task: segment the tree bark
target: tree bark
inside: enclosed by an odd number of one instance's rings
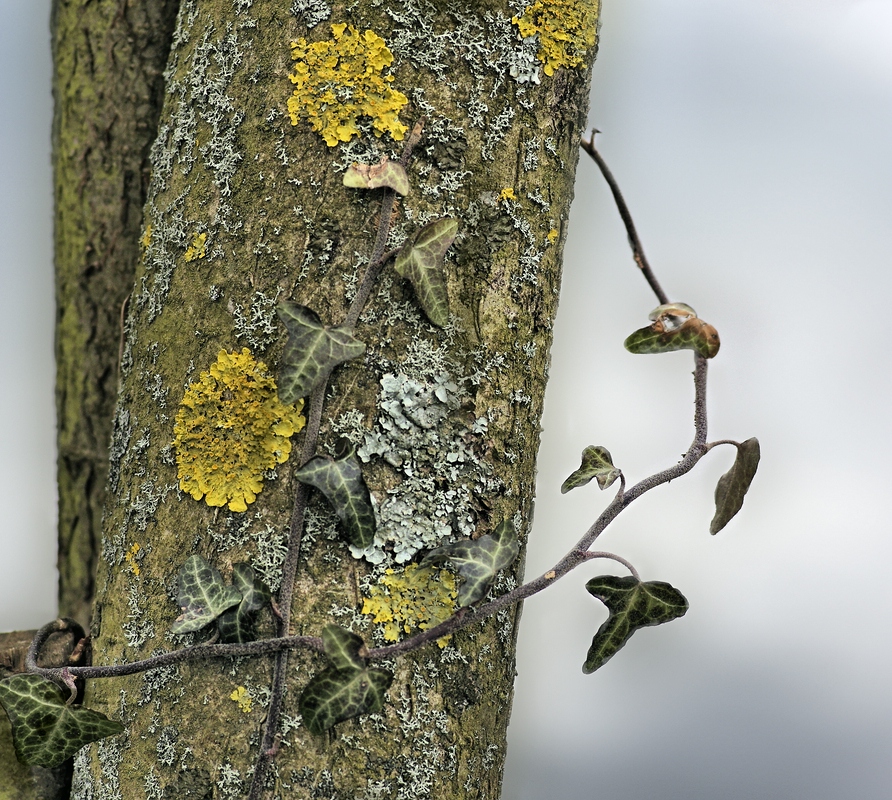
[[[88,627],[100,541],[111,426],[118,380],[117,365],[121,339],[121,311],[132,285],[139,254],[138,240],[148,181],[148,151],[155,136],[163,97],[163,76],[179,0],[146,0],[137,4],[121,0],[54,0],[52,16],[55,109],[53,139],[57,321],[56,329],[59,529],[59,613]]]
[[[343,187],[343,170],[352,162],[400,156],[402,143],[360,121],[361,136],[330,147],[305,119],[289,120],[291,41],[334,42],[341,24],[382,36],[393,55],[393,86],[409,98],[398,117],[408,126],[424,117],[424,133],[409,166],[411,193],[399,202],[389,248],[431,219],[454,216],[462,228],[446,264],[451,321],[442,329],[429,323],[409,285],[387,267],[354,331],[367,346],[365,355],[336,369],[326,397],[319,451],[332,454],[345,438],[360,455],[386,544],[366,559],[355,559],[339,536],[337,520],[320,497],[312,498],[292,610],[292,633],[315,635],[330,621],[352,629],[374,644],[382,633],[362,611],[363,601],[385,573],[437,544],[486,533],[510,519],[523,542],[531,525],[536,452],[563,245],[593,58],[598,6],[573,2],[553,4],[569,32],[588,44],[577,61],[536,62],[550,34],[520,40],[519,9],[505,0],[463,4],[359,0],[346,4],[252,0],[182,0],[168,51],[163,109],[151,153],[151,176],[140,226],[132,221],[139,194],[121,173],[124,155],[109,155],[109,199],[117,193],[118,224],[113,237],[104,225],[105,202],[77,195],[83,178],[100,183],[89,142],[57,122],[57,247],[72,264],[92,246],[103,270],[114,254],[137,263],[134,283],[120,273],[108,287],[60,278],[60,298],[88,293],[100,311],[60,312],[60,374],[80,376],[92,341],[104,355],[102,379],[60,391],[60,416],[101,418],[98,386],[121,374],[108,463],[107,495],[92,628],[94,663],[125,663],[183,646],[173,633],[177,571],[189,555],[199,552],[228,577],[235,562],[248,561],[276,590],[296,487],[297,456],[266,474],[262,489],[244,512],[211,507],[179,489],[173,425],[187,386],[213,365],[220,351],[248,350],[276,373],[285,337],[274,315],[275,302],[290,299],[310,307],[329,325],[341,324],[375,240],[380,194]],[[345,798],[496,798],[499,794],[514,674],[517,610],[457,633],[443,649],[434,646],[394,662],[388,705],[379,713],[343,723],[327,736],[312,736],[299,722],[296,698],[325,660],[302,651],[292,655],[282,743],[273,778],[278,796]],[[85,704],[124,721],[126,733],[82,751],[75,763],[75,798],[243,797],[256,759],[271,678],[271,658],[196,664],[88,684]],[[93,465],[71,470],[63,502],[67,531],[87,530],[86,491],[104,464],[87,422],[59,462]],[[91,9],[165,14],[172,4],[59,3],[56,9],[57,98],[68,44],[61,27]],[[132,284],[119,366],[116,315],[128,290]],[[521,576],[522,558],[493,587],[500,594]],[[129,162],[139,176],[145,152],[141,143]],[[274,636],[273,615],[266,614],[259,632]],[[426,423],[416,413],[433,408],[438,412]],[[394,410],[393,384],[406,415]],[[151,36],[154,60],[165,48]],[[406,437],[423,449],[407,454]],[[99,15],[101,31],[115,27]],[[521,79],[537,70],[540,82]]]

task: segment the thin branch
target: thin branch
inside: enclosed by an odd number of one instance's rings
[[[597,129],[592,129],[591,140],[581,139],[581,146],[591,157],[599,167],[612,193],[622,219],[625,225],[634,260],[657,297],[661,305],[670,302],[651,269],[644,253],[643,247],[637,233],[631,214],[615,179],[605,162],[594,146],[594,142]]]
[[[68,632],[77,637],[76,630],[71,628],[71,623],[78,624],[71,619],[57,619],[41,628],[34,637],[26,659],[26,670],[52,680],[62,681],[64,671],[74,678],[85,679],[120,677],[197,660],[225,657],[235,658],[261,656],[299,648],[306,648],[323,653],[322,638],[305,636],[280,637],[237,644],[201,644],[130,663],[107,666],[70,666],[46,668],[38,666],[37,660],[46,641],[55,633]]]

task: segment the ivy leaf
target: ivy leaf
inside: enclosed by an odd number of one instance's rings
[[[439,327],[443,327],[448,323],[449,303],[443,266],[445,255],[455,238],[458,230],[458,220],[451,218],[441,218],[422,227],[407,240],[396,257],[394,266],[398,274],[411,282],[417,298],[429,320]]]
[[[462,541],[439,547],[429,552],[420,563],[425,566],[451,561],[458,573],[464,579],[458,590],[458,607],[469,606],[485,596],[498,572],[513,563],[519,551],[519,544],[512,525],[509,521],[503,521],[492,534],[486,534],[475,540]]]
[[[715,534],[722,530],[741,508],[746,494],[756,473],[760,458],[760,445],[756,437],[747,440],[737,446],[737,456],[730,470],[719,479],[715,493],[716,512],[710,525],[710,533]]]
[[[326,497],[343,524],[350,544],[359,549],[364,549],[372,544],[376,528],[375,518],[369,491],[363,478],[360,465],[352,454],[344,458],[335,460],[320,456],[314,457],[300,468],[295,474],[297,480],[315,487]]]
[[[385,155],[378,164],[371,165],[358,163],[352,164],[344,174],[343,184],[348,187],[373,189],[387,187],[404,196],[408,194],[410,189],[409,180],[405,169],[400,162],[392,162]]]
[[[662,624],[684,615],[689,607],[687,601],[681,593],[666,582],[642,582],[633,577],[600,576],[587,581],[586,590],[607,605],[610,614],[594,636],[582,671],[588,675],[598,669],[622,648],[638,628]]]
[[[341,670],[356,669],[364,669],[368,660],[360,654],[365,646],[363,639],[359,636],[337,625],[329,624],[323,630],[321,635],[325,653],[335,669]]]
[[[602,491],[612,485],[621,474],[621,470],[614,467],[610,453],[606,448],[599,446],[590,446],[583,449],[581,467],[574,472],[563,482],[560,493],[564,494],[575,488],[585,485],[595,478]]]
[[[348,668],[344,669],[330,668],[314,676],[304,689],[298,701],[299,710],[308,729],[313,734],[321,734],[339,722],[364,714],[378,712],[383,706],[386,692],[393,679],[393,674],[387,670],[370,668]]]
[[[111,720],[101,713],[77,706],[68,706],[62,691],[56,684],[36,674],[18,674],[0,682],[0,700],[10,720],[15,752],[19,761],[26,765],[53,768],[70,758],[82,747],[94,741],[122,733],[125,727],[119,722]]]
[[[241,600],[237,608],[230,608],[217,619],[217,626],[223,643],[243,643],[253,640],[253,621],[256,613],[268,603],[271,596],[269,589],[256,577],[252,567],[246,563],[233,564],[233,585],[241,594]]]
[[[214,621],[225,611],[241,602],[242,594],[237,588],[225,585],[218,570],[211,565],[201,555],[191,555],[179,571],[177,602],[183,612],[171,626],[171,631],[176,634],[180,634],[201,629]]]
[[[283,353],[278,392],[281,403],[290,404],[309,395],[331,369],[340,364],[363,355],[367,346],[353,337],[349,329],[340,327],[328,327],[323,324],[317,314],[310,308],[288,301],[280,304],[277,309],[279,317],[288,331],[288,339]]]
[[[637,354],[647,354],[668,352],[684,349],[692,349],[705,358],[712,358],[719,352],[720,340],[715,328],[697,317],[695,311],[689,306],[683,303],[672,303],[659,306],[650,313],[649,318],[653,321],[651,326],[637,330],[625,340],[624,345],[628,351]]]

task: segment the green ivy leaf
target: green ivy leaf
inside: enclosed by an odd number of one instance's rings
[[[621,470],[614,467],[610,453],[606,448],[599,446],[590,446],[583,449],[581,466],[564,481],[561,487],[561,493],[564,494],[575,488],[585,485],[595,477],[601,490],[611,486],[621,474]]]
[[[54,683],[36,674],[18,674],[0,682],[0,700],[10,720],[15,752],[19,761],[26,765],[53,768],[70,758],[82,747],[94,741],[122,733],[125,727],[119,722],[111,720],[99,712],[77,706],[67,706],[62,690]]]
[[[719,479],[715,493],[716,512],[710,526],[710,533],[715,534],[722,530],[741,508],[746,494],[755,476],[760,459],[760,446],[757,438],[750,438],[737,446],[737,456],[730,470]]]
[[[394,266],[398,274],[411,282],[417,298],[429,320],[439,327],[443,327],[448,323],[449,304],[443,265],[446,253],[457,235],[458,221],[452,218],[441,218],[422,227],[407,240],[396,257]]]
[[[298,706],[303,719],[309,731],[314,734],[321,734],[339,722],[364,714],[378,712],[383,706],[386,692],[393,679],[392,673],[384,669],[365,668],[361,669],[351,668],[341,669],[331,668],[316,675],[307,685],[299,698]]]
[[[672,303],[659,306],[650,313],[649,318],[653,321],[651,326],[637,330],[625,340],[624,345],[628,351],[637,354],[647,354],[668,352],[684,349],[692,349],[705,358],[712,358],[719,352],[720,340],[715,328],[697,317],[695,311],[688,305],[681,303]]]
[[[372,165],[357,163],[352,164],[344,173],[343,184],[348,187],[372,189],[387,187],[404,196],[408,194],[410,189],[409,180],[405,169],[401,163],[391,161],[384,155],[380,163]]]
[[[512,525],[509,521],[503,521],[492,534],[486,534],[475,540],[462,541],[442,546],[430,551],[421,562],[425,566],[451,561],[463,581],[458,590],[458,607],[469,606],[484,597],[499,571],[508,566],[515,560],[519,551],[519,544]]]
[[[277,309],[279,317],[289,332],[283,355],[278,388],[279,399],[284,403],[289,404],[309,395],[335,366],[363,355],[367,346],[354,338],[348,328],[325,326],[315,312],[307,307],[288,301],[280,304]]]
[[[359,463],[352,454],[344,458],[336,460],[320,456],[314,457],[300,468],[295,474],[297,480],[315,487],[326,497],[343,524],[349,543],[357,548],[364,549],[372,544],[376,528],[375,518],[369,491],[363,477]]]
[[[198,630],[213,622],[225,611],[241,602],[242,594],[236,587],[225,585],[218,570],[211,565],[201,555],[193,555],[188,558],[179,572],[177,602],[183,612],[171,626],[171,630],[175,635]]]
[[[681,593],[666,582],[642,582],[633,577],[600,576],[587,581],[586,590],[607,605],[610,615],[594,636],[582,671],[588,675],[598,669],[622,648],[638,628],[662,624],[684,615],[689,607],[687,601]]]
[[[329,624],[323,630],[321,635],[325,653],[334,668],[339,670],[358,669],[364,669],[368,660],[360,654],[365,647],[363,639],[359,636],[335,624]]]
[[[246,563],[238,563],[233,566],[233,585],[241,594],[241,600],[237,607],[228,609],[216,620],[221,640],[225,643],[243,643],[253,640],[253,623],[256,613],[270,601],[271,594],[269,590],[255,575],[253,568]]]

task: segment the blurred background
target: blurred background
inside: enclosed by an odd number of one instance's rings
[[[669,295],[692,306],[722,334],[722,352],[709,368],[710,438],[760,438],[764,459],[743,510],[717,537],[708,534],[715,482],[734,460],[732,448],[717,448],[689,475],[638,500],[602,537],[600,546],[631,559],[646,580],[668,580],[686,595],[692,607],[682,620],[639,632],[622,652],[593,676],[580,673],[588,643],[607,613],[583,588],[593,574],[624,572],[611,562],[589,564],[524,607],[518,672],[504,799],[707,800],[887,798],[892,781],[892,694],[890,680],[892,598],[886,584],[892,561],[892,368],[883,329],[892,283],[892,0],[606,0],[589,120],[602,131],[597,142],[626,195],[650,261]],[[48,0],[0,0],[0,109],[0,319],[5,386],[0,393],[0,479],[7,488],[0,526],[0,631],[39,626],[55,615],[50,130]],[[558,488],[589,444],[605,445],[632,482],[674,463],[692,439],[692,357],[687,352],[647,357],[626,354],[621,343],[657,303],[632,262],[620,218],[593,162],[581,155],[545,416],[535,528],[526,565],[530,577],[547,569],[571,546],[611,498],[592,484],[562,497]]]

